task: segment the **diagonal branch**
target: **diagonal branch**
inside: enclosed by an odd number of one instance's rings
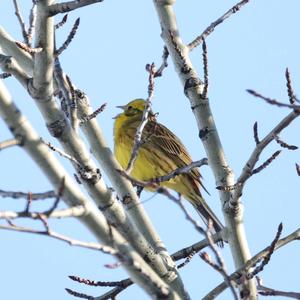
[[[76,0],[72,1],[64,2],[61,3],[53,4],[49,6],[48,11],[49,16],[53,16],[59,13],[64,13],[69,12],[78,8],[93,4],[101,2],[103,2],[103,0]]]
[[[190,43],[187,45],[190,51],[192,50],[201,44],[205,38],[215,30],[215,28],[232,15],[239,11],[242,7],[243,6],[249,2],[251,0],[242,0],[231,8],[224,14],[219,18],[208,26],[203,32]]]
[[[230,280],[237,280],[237,281],[241,278],[245,276],[245,273],[259,262],[265,257],[269,255],[271,246],[266,247],[266,248],[259,252],[246,262],[244,266],[234,272],[229,276]],[[273,251],[275,251],[288,244],[291,242],[300,240],[300,228],[299,228],[292,233],[281,239],[277,241]],[[224,281],[216,287],[203,298],[203,300],[210,300],[214,299],[219,295],[228,287],[225,281]]]
[[[268,144],[272,142],[279,133],[288,126],[300,115],[300,111],[298,112],[293,111],[279,122],[256,146],[243,168],[242,172],[237,180],[236,188],[234,190],[233,195],[231,199],[231,205],[235,205],[236,202],[242,193],[245,185],[245,182],[252,176],[253,172],[255,166],[258,161],[261,154]]]

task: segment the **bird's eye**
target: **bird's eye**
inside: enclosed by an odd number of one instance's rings
[[[132,108],[132,106],[128,106],[128,108],[126,109],[131,110]]]

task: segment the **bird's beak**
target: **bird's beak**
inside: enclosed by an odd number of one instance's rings
[[[119,109],[125,110],[126,106],[127,105],[122,105],[124,106],[116,106],[116,108],[121,108]],[[122,114],[119,114],[117,115],[111,119],[116,119]]]
[[[127,105],[122,105],[124,106],[116,106],[116,108],[121,108],[119,109],[125,110],[126,106]]]

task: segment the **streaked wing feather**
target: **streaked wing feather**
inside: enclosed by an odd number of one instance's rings
[[[145,127],[143,133],[143,137],[148,137],[150,143],[156,147],[164,155],[171,158],[175,163],[177,168],[182,167],[191,163],[192,163],[192,160],[186,149],[182,143],[168,128],[161,124],[151,121],[149,121]],[[200,175],[199,171],[195,167],[190,173],[195,181],[199,181]]]

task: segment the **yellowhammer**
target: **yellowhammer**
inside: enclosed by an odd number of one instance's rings
[[[146,181],[161,176],[165,175],[180,167],[190,164],[192,160],[186,149],[180,140],[167,128],[163,125],[157,122],[154,114],[150,112],[148,121],[143,131],[142,138],[143,143],[141,145],[131,173],[132,177],[138,180]],[[136,99],[123,106],[118,106],[124,111],[115,118],[114,130],[115,156],[121,165],[125,170],[131,155],[136,131],[141,122],[146,103],[144,99]],[[201,183],[200,180],[200,172],[195,168],[187,174],[181,174],[168,181],[160,183],[160,185],[171,189],[175,191],[191,202],[205,222],[211,219],[215,231],[220,231],[223,227],[219,220],[211,210],[201,195],[200,190]]]

